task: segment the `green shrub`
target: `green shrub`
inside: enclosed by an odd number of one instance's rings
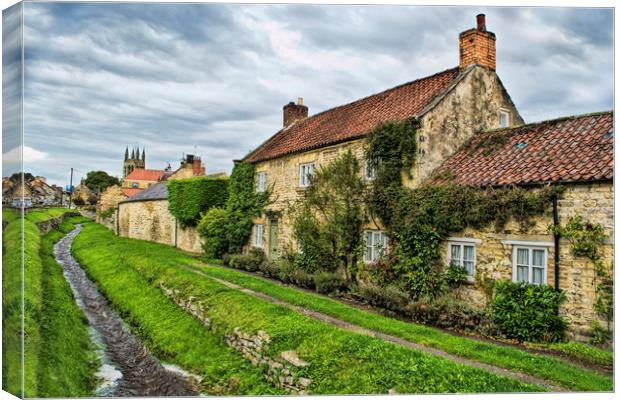
[[[201,215],[213,207],[220,207],[225,205],[228,197],[228,178],[193,177],[185,179],[169,181],[167,185],[168,189],[168,193],[169,209],[171,213],[179,222],[182,227],[194,226],[199,222]]]
[[[222,264],[225,266],[230,266],[230,262],[231,256],[230,254],[223,254],[221,258],[222,260]]]
[[[493,322],[505,336],[516,339],[521,342],[528,341],[535,342],[539,341],[554,342],[561,340],[564,336],[566,321],[557,314],[558,307],[564,299],[564,293],[546,285],[533,285],[522,282],[516,283],[509,281],[497,281],[494,296],[489,306],[490,317]]]
[[[453,288],[457,288],[467,281],[467,274],[466,270],[462,267],[457,265],[449,265],[446,269],[444,273],[444,281],[449,287]]]
[[[272,260],[265,260],[264,262],[260,264],[259,269],[262,275],[266,276],[267,277],[277,279],[279,275],[280,271],[280,267],[279,263]]]
[[[314,289],[314,276],[306,271],[302,269],[297,268],[289,263],[284,263],[280,269],[278,276],[279,279],[286,283],[292,284],[303,288]]]
[[[443,328],[458,328],[464,330],[474,330],[479,331],[482,326],[488,325],[486,316],[484,310],[477,309],[468,302],[457,298],[451,293],[446,293],[442,295],[434,298],[426,297],[410,302],[407,306],[407,314],[415,321]]]
[[[348,286],[347,281],[341,274],[337,273],[324,272],[320,272],[314,275],[314,281],[315,287],[317,292],[325,294],[330,294],[343,292],[347,290]]]
[[[367,285],[360,285],[359,289],[359,293],[363,299],[373,306],[400,313],[404,312],[408,303],[409,303],[410,299],[407,293],[395,285],[390,285],[383,287],[372,284]]]
[[[223,208],[215,207],[206,212],[200,221],[197,228],[198,233],[204,241],[202,246],[205,252],[205,256],[209,258],[220,258],[226,250],[224,238],[226,217],[226,212]]]
[[[231,255],[229,261],[229,265],[234,268],[239,269],[245,270],[250,272],[254,272],[258,271],[261,265],[266,259],[265,255],[262,249],[256,248],[252,248],[248,254],[243,254]]]

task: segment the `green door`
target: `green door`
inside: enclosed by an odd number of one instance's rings
[[[274,258],[278,256],[278,219],[271,219],[269,223],[269,257]]]

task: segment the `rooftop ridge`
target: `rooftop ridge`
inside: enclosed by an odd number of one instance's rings
[[[520,130],[526,128],[532,128],[536,126],[562,122],[564,121],[604,115],[613,114],[613,110],[606,111],[600,111],[581,114],[575,114],[567,116],[558,117],[550,119],[538,121],[533,122],[519,125],[512,126],[479,131],[478,134],[496,133],[503,131]]]

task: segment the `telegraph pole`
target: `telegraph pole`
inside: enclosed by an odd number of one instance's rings
[[[69,195],[69,209],[71,209],[72,196],[73,188],[72,182],[73,178],[73,168],[71,168],[70,178]]]

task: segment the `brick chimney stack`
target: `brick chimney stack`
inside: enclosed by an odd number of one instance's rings
[[[308,117],[308,107],[303,104],[303,98],[299,97],[297,103],[290,102],[283,107],[283,127],[285,128],[291,125],[294,121],[303,119]]]
[[[463,69],[473,64],[494,70],[496,69],[496,38],[495,34],[486,30],[486,22],[484,13],[476,15],[477,27],[460,33],[459,38],[459,44],[460,60],[459,67]]]

